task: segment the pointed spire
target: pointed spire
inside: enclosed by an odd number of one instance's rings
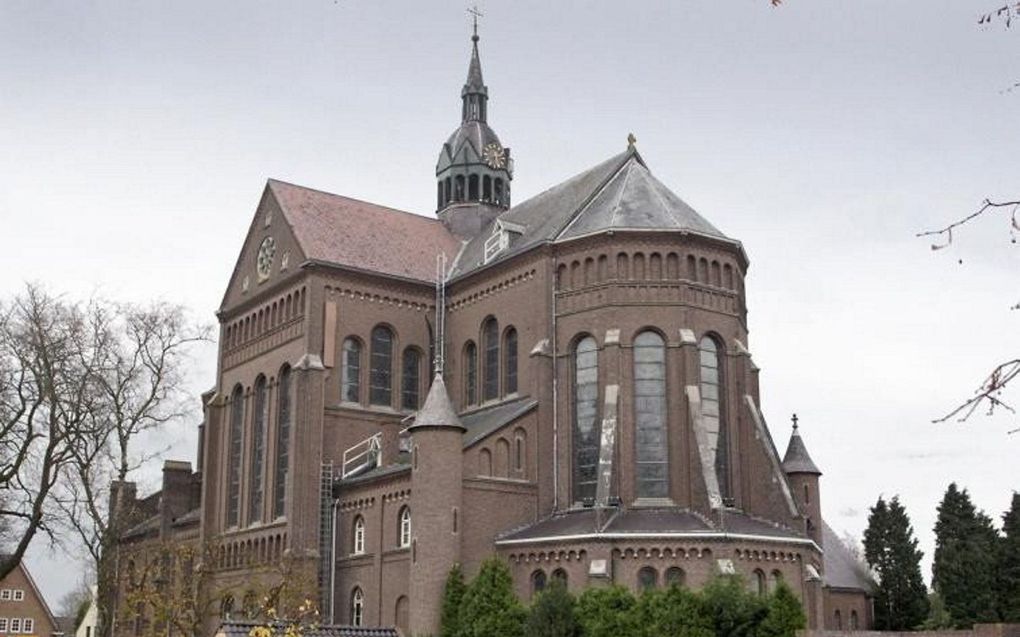
[[[794,414],[791,419],[793,423],[793,428],[791,436],[782,464],[784,472],[788,474],[801,473],[819,475],[822,473],[817,467],[811,458],[801,437],[799,431],[799,418]]]
[[[474,121],[487,122],[487,88],[484,83],[482,74],[478,44],[479,38],[477,30],[478,26],[477,21],[482,14],[475,8],[467,10],[473,17],[472,53],[465,85],[462,90],[462,122]]]
[[[435,428],[440,427],[451,427],[466,430],[459,418],[453,406],[441,374],[437,373],[423,406],[416,415],[414,423],[408,428],[412,430],[429,427]]]

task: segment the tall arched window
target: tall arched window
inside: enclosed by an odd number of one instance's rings
[[[229,435],[228,494],[226,527],[235,527],[239,525],[241,460],[243,440],[244,399],[242,386],[237,385],[232,393]]]
[[[753,582],[754,586],[754,592],[761,596],[765,596],[767,593],[767,582],[765,573],[760,569],[756,569],[753,574],[754,578]]]
[[[285,365],[280,372],[278,386],[276,453],[274,492],[274,518],[285,516],[285,496],[286,480],[289,470],[289,436],[291,425],[291,368]]]
[[[254,396],[252,430],[252,449],[248,519],[248,523],[251,524],[261,520],[262,512],[264,488],[265,436],[268,406],[267,393],[267,384],[265,376],[259,376],[255,383]]]
[[[492,181],[490,175],[484,175],[482,181],[482,200],[488,202],[492,202]]]
[[[638,586],[641,591],[653,589],[657,586],[657,580],[658,576],[657,572],[654,568],[646,566],[641,568],[638,573]]]
[[[842,619],[841,615],[840,610],[836,609],[834,613],[834,621],[836,630],[842,630]]]
[[[465,387],[465,405],[474,405],[477,401],[477,349],[474,342],[468,342],[464,351]]]
[[[499,372],[500,368],[499,337],[498,322],[493,318],[488,318],[483,325],[483,341],[484,355],[483,378],[483,400],[492,400],[499,397]]]
[[[479,200],[479,175],[473,174],[468,177],[468,200],[473,202]]]
[[[723,406],[724,395],[723,374],[717,341],[709,335],[700,340],[700,358],[701,400],[702,416],[710,437],[716,441],[716,456],[715,467],[721,496],[727,499],[730,495],[729,464],[729,441]]]
[[[401,509],[399,516],[398,546],[402,548],[409,547],[411,542],[411,514],[410,507],[406,506]]]
[[[665,573],[665,581],[667,586],[685,586],[685,573],[682,568],[676,567],[668,567]]]
[[[546,587],[546,575],[544,571],[540,569],[533,571],[531,576],[532,594],[534,596],[543,591]]]
[[[573,481],[574,500],[580,500],[595,497],[599,446],[599,434],[597,426],[598,410],[598,354],[596,340],[589,336],[580,340],[575,347],[574,356],[574,385],[573,389],[574,407],[573,454],[574,458]]]
[[[858,616],[856,610],[851,610],[850,614],[849,629],[852,631],[857,631],[859,628],[859,623]]]
[[[351,610],[350,614],[351,618],[351,625],[357,627],[361,627],[363,622],[364,600],[364,595],[360,587],[356,587],[352,592],[351,599]]]
[[[505,362],[504,381],[504,394],[512,394],[518,392],[517,367],[518,363],[517,340],[517,333],[515,328],[512,327],[506,330],[504,338],[504,358]]]
[[[772,570],[769,583],[769,588],[770,592],[775,592],[783,582],[783,578],[782,573],[778,570]]]
[[[415,410],[419,408],[420,381],[420,355],[418,351],[411,348],[404,349],[402,365],[401,398],[402,409]]]
[[[365,522],[363,517],[359,515],[355,519],[353,526],[352,549],[352,554],[358,555],[365,553]]]
[[[639,334],[634,340],[634,379],[636,474],[637,497],[646,498],[664,498],[668,496],[668,453],[665,392],[666,379],[665,372],[665,342],[657,332],[646,331]]]
[[[343,342],[341,361],[341,401],[360,403],[361,343],[353,338],[348,338]]]
[[[370,401],[371,405],[392,406],[392,382],[393,332],[385,326],[377,326],[372,330],[371,337],[370,364]]]

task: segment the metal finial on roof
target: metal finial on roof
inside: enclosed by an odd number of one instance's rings
[[[477,4],[465,10],[472,16],[473,22],[473,32],[472,39],[475,43],[479,40],[478,31],[478,18],[483,16],[484,14],[479,11]]]
[[[794,413],[791,418],[793,425],[793,429],[795,432],[798,430],[799,424],[798,426],[799,419],[796,413]]]
[[[633,132],[629,133],[627,138],[628,144],[628,149],[633,149],[635,146],[637,139],[633,133],[631,133]]]

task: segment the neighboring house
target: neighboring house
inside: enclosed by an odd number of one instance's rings
[[[77,628],[75,632],[75,637],[96,637],[96,631],[98,620],[97,595],[97,590],[96,586],[91,586],[90,591],[91,597],[88,609]]]
[[[195,473],[187,463],[167,463],[161,492],[136,500],[132,485],[117,485],[114,498],[140,517],[119,543],[120,610],[135,573],[167,539],[201,543],[203,608],[217,607],[225,620],[247,608],[259,587],[272,584],[282,561],[298,563],[315,583],[324,621],[355,626],[395,626],[407,634],[437,634],[443,585],[450,566],[460,562],[469,577],[493,553],[506,561],[523,600],[559,578],[573,591],[614,581],[635,590],[675,583],[698,588],[718,573],[740,574],[762,595],[785,581],[803,602],[811,627],[823,627],[828,611],[846,607],[864,629],[870,620],[867,582],[846,580],[835,558],[840,548],[823,538],[818,471],[796,430],[781,461],[760,408],[758,367],[750,355],[745,278],[750,263],[741,243],[718,229],[653,175],[631,138],[625,151],[521,203],[510,205],[514,163],[488,122],[488,97],[475,35],[461,106],[462,123],[441,147],[436,168],[436,217],[426,217],[271,179],[264,188],[217,312],[220,328],[216,384],[204,397]],[[148,620],[139,612],[135,623],[120,623],[118,634],[136,634]],[[216,631],[221,618],[208,616],[203,635]],[[526,163],[533,174],[543,170],[540,156]],[[442,287],[435,279],[445,257]]]
[[[0,582],[0,636],[56,636],[64,634],[31,576],[23,561]]]

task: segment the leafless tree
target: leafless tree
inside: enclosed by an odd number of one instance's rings
[[[39,287],[29,285],[23,294],[0,306],[0,489],[4,494],[0,516],[10,528],[12,550],[0,562],[0,580],[21,561],[34,538],[41,532],[56,542],[57,528],[52,508],[53,491],[63,471],[73,461],[75,452],[82,442],[96,434],[96,413],[101,410],[101,389],[98,383],[96,353],[88,332],[87,323],[79,307],[49,295]]]
[[[940,423],[954,419],[958,421],[965,421],[981,407],[987,404],[987,413],[991,415],[998,407],[1013,413],[1017,410],[1003,399],[1003,390],[1009,383],[1020,375],[1020,358],[1013,358],[995,366],[970,397],[951,411],[933,422]],[[936,237],[936,242],[931,245],[932,250],[943,250],[952,244],[954,230],[983,216],[996,212],[1002,212],[1008,215],[1010,239],[1013,244],[1017,244],[1017,236],[1020,231],[1020,200],[994,202],[986,198],[976,211],[940,229],[920,232],[917,237]],[[1020,299],[1009,308],[1020,311]],[[1015,434],[1020,428],[1010,431]]]

